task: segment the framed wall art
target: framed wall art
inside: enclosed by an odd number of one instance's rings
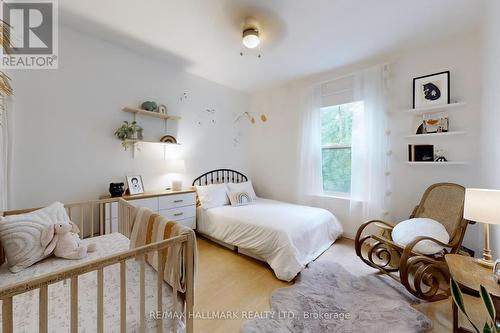
[[[415,109],[448,104],[450,103],[450,72],[448,71],[443,72],[419,77],[413,79],[413,108]]]

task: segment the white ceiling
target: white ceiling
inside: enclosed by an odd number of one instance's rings
[[[482,0],[268,0],[105,0],[66,1],[60,1],[61,11],[60,18],[65,22],[80,29],[99,34],[105,38],[164,57],[194,74],[239,90],[251,92],[261,87],[360,61],[393,50],[415,46],[454,35],[477,26],[482,18]],[[261,50],[262,58],[258,59],[255,53],[241,57],[241,27],[245,16],[253,16],[260,23],[263,41]]]

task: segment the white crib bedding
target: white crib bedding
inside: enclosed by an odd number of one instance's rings
[[[38,276],[70,267],[129,249],[129,239],[118,232],[106,235],[92,238],[92,242],[96,242],[96,251],[81,260],[68,260],[50,257],[16,274],[10,272],[5,264],[0,267],[0,287],[2,287]],[[78,291],[78,320],[79,332],[95,332],[97,320],[97,280],[96,271],[79,276]],[[49,332],[70,332],[70,280],[57,283],[49,286],[48,290],[49,294],[48,310],[49,322]],[[119,264],[104,268],[104,332],[119,332],[120,322],[120,271]],[[38,289],[13,297],[14,327],[14,332],[38,332],[38,313],[39,303]],[[132,259],[127,261],[126,281],[127,289],[127,332],[134,332],[139,330],[139,264]],[[146,309],[146,332],[155,331],[158,321],[151,317],[151,313],[157,311],[156,298],[157,272],[146,263],[145,277]],[[173,302],[172,293],[172,288],[164,282],[163,287],[163,311],[171,311]],[[165,319],[163,332],[172,332],[172,323],[171,319]],[[177,331],[182,333],[185,329],[182,320],[178,320]],[[181,297],[177,297],[177,308],[179,312],[183,310]],[[0,310],[0,324],[3,318]]]

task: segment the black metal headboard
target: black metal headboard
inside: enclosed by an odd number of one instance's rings
[[[216,169],[203,174],[197,178],[193,181],[192,185],[204,185],[222,183],[236,183],[245,182],[249,179],[245,175],[237,171],[229,169]]]

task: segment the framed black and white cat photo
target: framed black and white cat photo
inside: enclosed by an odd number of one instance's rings
[[[419,77],[413,79],[413,108],[415,109],[436,106],[450,103],[450,72],[448,71],[443,72]]]

